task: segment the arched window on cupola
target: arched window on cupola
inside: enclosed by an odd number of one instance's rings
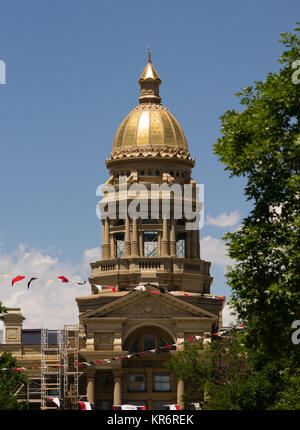
[[[115,235],[116,245],[116,257],[119,258],[123,258],[124,256],[124,233],[119,233]]]
[[[143,246],[144,248],[143,253],[144,257],[157,257],[158,253],[158,234],[159,233],[151,231],[153,232],[144,232],[143,237]]]
[[[185,234],[183,233],[177,233],[176,238],[176,253],[177,257],[181,258],[185,258]]]

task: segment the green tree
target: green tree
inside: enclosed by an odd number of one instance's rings
[[[245,195],[253,205],[250,215],[243,220],[240,230],[234,233],[227,233],[225,237],[229,256],[237,262],[227,275],[228,283],[232,289],[232,305],[239,317],[247,327],[246,344],[252,351],[256,351],[264,362],[268,360],[294,359],[294,364],[299,366],[300,356],[300,347],[291,342],[292,322],[300,318],[300,216],[299,212],[300,194],[300,82],[297,75],[300,69],[300,27],[293,33],[281,34],[281,42],[286,48],[279,60],[281,67],[277,73],[269,73],[264,81],[259,81],[237,93],[243,111],[228,110],[221,116],[222,126],[222,135],[214,145],[214,151],[230,173],[230,177],[246,177]]]
[[[17,367],[17,359],[11,355],[13,354],[5,352],[0,356],[0,410],[4,410],[11,409],[15,410],[24,408],[24,402],[18,402],[16,397],[14,395],[21,386],[29,382],[27,375],[23,372],[13,369]],[[5,368],[10,370],[1,370]]]
[[[166,364],[176,377],[185,380],[185,391],[184,398],[186,404],[202,399],[205,391],[205,402],[202,409],[225,410],[260,410],[272,408],[274,404],[281,399],[278,393],[282,392],[283,398],[285,386],[280,370],[280,364],[269,362],[257,369],[257,359],[253,362],[252,357],[246,350],[243,343],[244,335],[233,335],[224,339],[213,341],[205,347],[201,344],[187,344],[184,350],[179,352],[170,360]]]
[[[6,309],[2,304],[2,302],[0,302],[0,314],[5,313],[7,310]]]

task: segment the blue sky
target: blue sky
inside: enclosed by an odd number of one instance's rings
[[[226,109],[239,107],[235,92],[256,80],[263,80],[268,73],[279,69],[277,60],[283,49],[278,41],[282,32],[293,31],[299,18],[300,6],[297,0],[259,1],[187,1],[167,0],[148,3],[133,1],[76,1],[16,0],[12,2],[0,1],[0,60],[5,61],[7,69],[7,85],[0,85],[0,134],[1,156],[0,183],[0,260],[0,272],[9,269],[8,259],[15,266],[25,253],[34,253],[77,268],[86,260],[87,250],[94,250],[100,245],[101,231],[95,210],[97,201],[96,188],[108,178],[104,158],[109,156],[115,132],[123,118],[138,102],[139,88],[137,81],[145,65],[147,45],[151,47],[153,63],[162,79],[161,91],[162,101],[181,123],[187,137],[192,156],[197,159],[193,177],[205,186],[205,214],[213,221],[201,230],[204,258],[221,252],[220,240],[226,230],[237,228],[240,221],[249,212],[251,205],[244,200],[242,179],[231,179],[213,152],[213,144],[220,135],[220,116]],[[211,268],[215,278],[213,293],[230,295],[230,289],[225,285],[223,256],[216,256],[216,261],[221,260]],[[9,304],[22,306],[21,298],[13,300],[11,296],[4,295]],[[227,227],[219,217],[222,213],[227,215]],[[209,249],[204,251],[205,243]]]

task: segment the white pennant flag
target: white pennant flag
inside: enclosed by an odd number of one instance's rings
[[[141,285],[136,287],[135,286],[134,290],[146,291],[146,287],[144,285]]]
[[[48,280],[45,284],[45,286],[51,285],[53,283],[57,281],[54,280]]]

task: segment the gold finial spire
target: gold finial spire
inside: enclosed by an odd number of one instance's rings
[[[143,72],[138,81],[141,87],[141,95],[139,98],[140,103],[153,103],[160,104],[161,100],[159,96],[159,87],[161,83],[161,80],[154,67],[152,64],[150,47],[147,47],[148,52],[147,53],[147,63],[145,68]]]
[[[148,63],[152,63],[151,58],[151,51],[149,45],[147,48],[148,53],[147,51],[147,55]]]

